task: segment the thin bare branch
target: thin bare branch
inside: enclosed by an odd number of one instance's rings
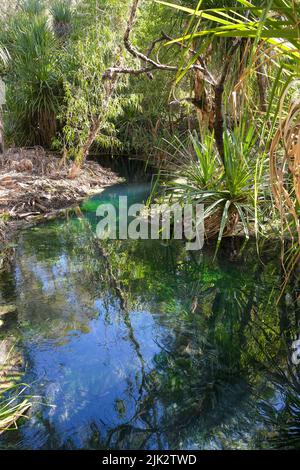
[[[106,70],[105,74],[103,75],[103,79],[110,79],[116,74],[126,74],[139,75],[144,73],[147,74],[153,71],[158,70],[173,72],[178,72],[179,70],[177,66],[162,64],[149,57],[156,43],[161,42],[164,38],[169,41],[170,37],[163,33],[163,37],[156,40],[151,44],[148,51],[148,56],[139,51],[130,41],[130,36],[136,19],[138,6],[140,0],[133,0],[131,7],[126,29],[124,35],[124,44],[127,51],[134,57],[149,65],[148,67],[142,67],[138,69],[123,67],[112,67]],[[216,81],[211,74],[206,68],[204,63],[199,57],[200,64],[194,64],[189,68],[192,70],[200,70],[204,75],[206,81],[213,86],[216,86]]]

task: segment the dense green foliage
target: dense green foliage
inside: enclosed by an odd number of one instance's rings
[[[100,151],[112,153],[143,153],[152,151],[164,137],[170,137],[172,125],[183,113],[174,112],[171,117],[168,104],[172,77],[163,73],[155,75],[152,81],[146,76],[120,79],[114,96],[106,103],[103,75],[107,68],[115,64],[134,65],[133,59],[124,52],[123,39],[130,2],[83,0],[73,3],[66,0],[53,0],[47,9],[43,2],[37,0],[23,2],[20,9],[6,12],[6,23],[0,33],[0,40],[11,54],[10,64],[2,73],[7,85],[8,101],[5,116],[6,131],[8,144],[21,145],[39,144],[57,149],[69,148],[71,156],[80,159],[80,152],[97,117],[101,115],[102,121],[95,140]],[[180,31],[175,13],[173,23],[165,8],[159,8],[152,2],[147,2],[139,20],[135,41],[144,50],[160,33],[162,29]],[[175,52],[172,48],[167,54],[170,60],[175,60]],[[167,56],[164,50],[161,58]],[[181,133],[187,129],[182,126]]]
[[[279,411],[266,404],[265,418],[276,435],[258,436],[284,448],[292,435],[291,447],[299,447],[299,378],[290,364],[284,364],[282,350],[291,340],[284,326],[299,306],[299,283],[295,269],[300,259],[300,103],[299,97],[300,51],[300,4],[298,0],[177,0],[172,2],[156,0],[23,0],[1,4],[0,55],[0,76],[6,84],[6,103],[0,114],[0,132],[3,113],[6,146],[43,146],[74,160],[78,167],[90,153],[140,157],[157,167],[162,177],[154,194],[155,200],[203,203],[205,208],[205,231],[207,238],[215,237],[219,248],[222,238],[234,234],[282,237],[283,276],[268,272],[258,259],[247,271],[247,255],[235,267],[240,283],[232,283],[232,276],[220,275],[213,262],[218,263],[217,251],[213,244],[214,260],[199,265],[178,242],[175,253],[156,246],[147,251],[135,242],[124,243],[117,240],[97,247],[85,219],[80,219],[53,230],[49,241],[56,263],[62,238],[68,247],[78,238],[80,244],[72,248],[75,256],[85,263],[84,276],[90,283],[84,294],[94,295],[88,288],[100,279],[104,296],[118,295],[128,335],[140,360],[140,349],[134,337],[129,313],[143,305],[150,313],[153,305],[172,315],[170,321],[174,336],[171,353],[162,351],[156,357],[155,370],[143,371],[144,402],[149,404],[147,419],[154,417],[158,394],[165,410],[163,428],[175,428],[197,417],[204,429],[211,424],[209,414],[216,403],[222,409],[226,384],[234,385],[236,377],[243,379],[251,372],[246,395],[258,380],[252,367],[254,360],[262,369],[267,362],[272,386],[284,389],[285,402]],[[22,391],[11,400],[8,387],[0,396],[0,425],[30,406]],[[275,294],[286,309],[285,313],[261,289],[259,283],[264,275],[286,295]],[[48,308],[59,332],[63,329],[60,316],[62,301],[58,296]],[[185,324],[193,331],[196,322],[204,336],[182,333],[179,325]],[[179,411],[171,410],[170,390],[180,405]],[[112,433],[107,445],[118,442],[118,433]],[[146,406],[141,399],[137,407],[138,417]],[[247,253],[255,260],[258,244]],[[294,320],[293,334],[298,334],[299,319]],[[75,327],[85,333],[87,323]],[[100,262],[95,264],[95,251],[100,255]],[[30,280],[40,287],[33,273]],[[191,403],[193,393],[201,398]],[[288,282],[296,280],[290,292]],[[203,408],[210,412],[203,420]],[[274,319],[274,311],[278,307],[278,318]],[[121,414],[125,405],[118,403]],[[175,261],[170,265],[167,255]],[[87,237],[80,238],[76,230]],[[36,311],[44,313],[37,304]]]
[[[300,190],[297,176],[299,140],[293,143],[298,128],[299,112],[292,104],[296,102],[298,84],[293,81],[299,77],[299,4],[293,0],[273,0],[266,2],[236,0],[219,2],[218,8],[209,0],[154,1],[52,0],[49,4],[39,0],[23,0],[17,8],[4,8],[5,21],[0,32],[1,74],[7,84],[7,104],[3,112],[7,143],[13,145],[41,145],[57,150],[79,163],[91,152],[141,156],[155,165],[164,167],[177,197],[183,189],[184,199],[206,202],[207,233],[231,234],[239,223],[247,237],[251,228],[257,234],[266,232],[265,214],[275,231],[281,227],[283,234],[293,232],[300,242],[299,211]],[[132,71],[124,73],[107,72],[112,68]],[[130,13],[134,20],[126,31]],[[147,73],[140,73],[140,69],[148,65]],[[178,188],[178,177],[185,187]],[[290,172],[284,170],[288,160]]]

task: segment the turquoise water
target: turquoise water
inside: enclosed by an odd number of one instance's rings
[[[278,301],[282,279],[278,245],[264,245],[258,258],[255,244],[251,243],[239,254],[242,242],[227,240],[213,262],[214,245],[206,244],[202,252],[186,252],[184,243],[140,240],[96,242],[93,236],[96,222],[95,209],[100,202],[116,202],[119,195],[127,194],[133,203],[147,198],[149,187],[141,185],[114,186],[83,204],[81,216],[73,216],[23,231],[18,239],[16,265],[11,273],[3,275],[0,284],[0,303],[14,303],[18,310],[0,329],[0,338],[12,339],[24,358],[25,372],[22,380],[30,385],[28,393],[34,395],[30,419],[21,421],[19,429],[0,435],[0,448],[51,449],[230,449],[240,448],[299,447],[300,384],[299,369],[291,363],[291,343],[299,331],[299,313],[294,302],[295,290],[292,282],[285,295]]]

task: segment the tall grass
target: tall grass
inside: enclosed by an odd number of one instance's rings
[[[0,62],[1,60],[3,64],[7,64],[8,58],[8,54],[6,48],[4,48],[0,43]]]
[[[15,365],[14,350],[14,346],[8,352],[2,364],[0,364],[0,434],[6,431],[17,427],[17,422],[21,417],[26,417],[26,413],[31,408],[32,404],[29,396],[25,395],[25,390],[29,387],[26,384],[19,382],[21,378],[22,373],[14,369],[19,366]]]
[[[45,2],[42,0],[23,0],[20,5],[21,9],[21,10],[30,15],[39,15],[43,13],[45,9]]]
[[[6,389],[4,394],[0,398],[0,434],[6,431],[17,427],[17,423],[20,418],[26,417],[26,414],[32,405],[28,397],[24,397],[24,392],[28,386],[24,384],[19,384]]]
[[[53,20],[53,28],[58,38],[64,37],[69,34],[71,29],[72,13],[72,8],[70,0],[55,0],[52,4],[50,8],[50,12],[52,16]]]

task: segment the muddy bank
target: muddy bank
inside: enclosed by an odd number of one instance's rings
[[[105,187],[120,182],[120,178],[109,169],[101,167],[98,163],[89,161],[83,164],[78,175],[75,179],[69,179],[68,176],[72,163],[63,161],[60,157],[39,147],[10,149],[0,157],[0,251],[2,255],[0,262],[0,268],[3,267],[3,263],[9,259],[12,253],[9,246],[9,242],[19,229],[31,224],[41,222],[46,219],[59,215],[63,209],[71,207],[86,197],[101,191]]]

